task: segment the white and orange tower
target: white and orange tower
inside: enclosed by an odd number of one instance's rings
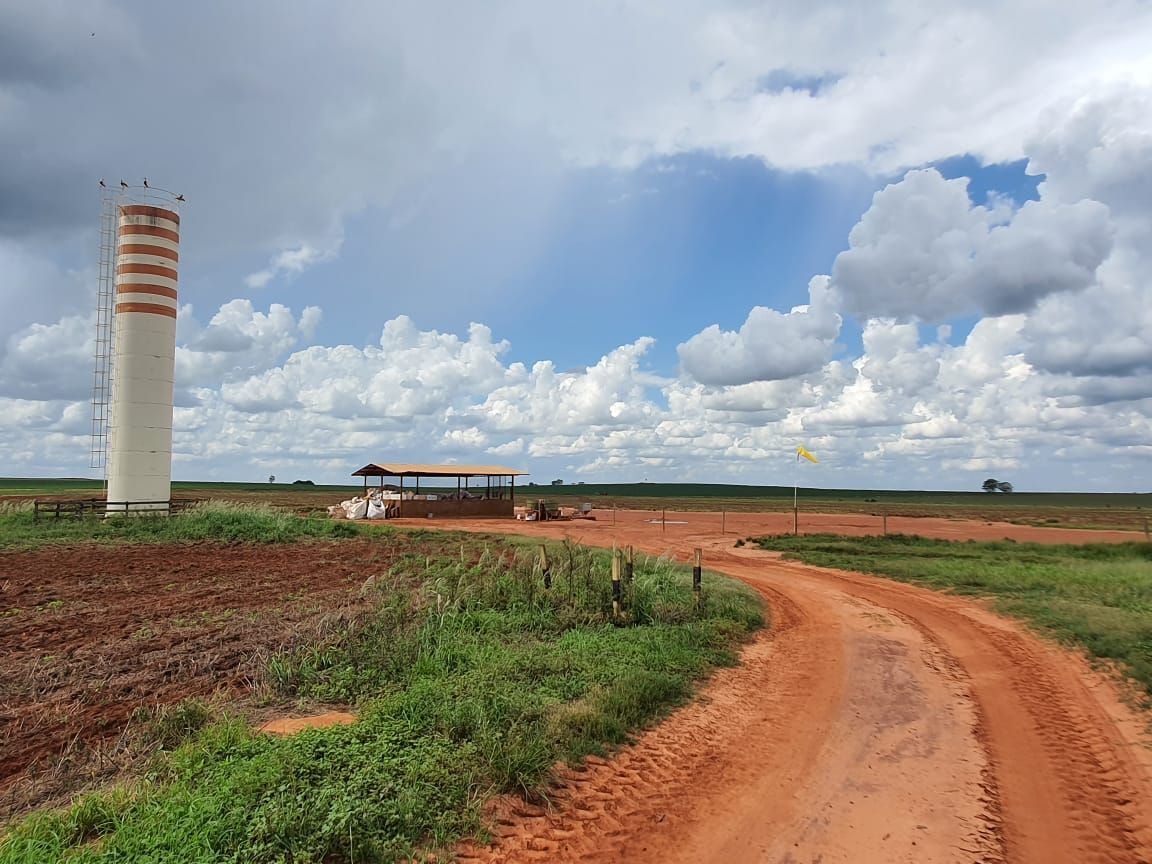
[[[113,210],[117,214],[114,295],[111,299],[112,324],[110,408],[108,419],[107,488],[108,513],[169,509],[171,493],[172,434],[180,221],[174,200],[169,204],[150,188],[134,201],[126,194],[119,195]]]

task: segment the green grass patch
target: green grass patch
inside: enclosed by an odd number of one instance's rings
[[[607,750],[688,697],[695,682],[715,666],[734,663],[739,642],[763,622],[760,599],[741,582],[707,575],[702,609],[693,610],[689,573],[661,559],[638,559],[635,580],[625,590],[626,621],[612,621],[608,555],[570,544],[553,547],[552,588],[544,590],[535,547],[469,537],[451,557],[405,556],[371,582],[375,607],[360,618],[341,621],[308,643],[288,646],[268,663],[266,686],[272,698],[355,704],[359,718],[356,724],[311,730],[284,740],[255,734],[237,719],[214,720],[196,703],[154,717],[153,731],[160,740],[185,743],[158,757],[152,772],[133,786],[87,796],[64,811],[33,816],[13,829],[0,846],[0,862],[226,861],[245,862],[394,862],[481,832],[481,805],[498,793],[545,794],[551,765]]]
[[[0,505],[0,547],[29,547],[53,543],[64,544],[86,542],[124,543],[168,543],[210,540],[225,542],[280,543],[313,538],[335,538],[360,536],[361,532],[391,530],[378,526],[361,526],[347,521],[299,517],[289,512],[258,504],[242,504],[208,501],[173,515],[47,518],[34,521],[32,504]]]
[[[854,538],[829,535],[759,537],[761,547],[785,552],[787,557],[822,566],[873,573],[942,590],[994,598],[998,610],[1020,618],[1067,643],[1083,646],[1094,657],[1119,662],[1152,696],[1152,545],[1144,543],[1069,545],[957,542],[896,535]]]

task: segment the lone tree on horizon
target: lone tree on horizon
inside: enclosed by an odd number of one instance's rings
[[[1005,493],[1009,493],[1013,492],[1013,485],[1007,481],[998,481],[993,478],[988,478],[982,485],[982,490],[987,493],[993,493],[998,492]]]

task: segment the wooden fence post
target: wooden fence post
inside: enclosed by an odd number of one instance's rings
[[[614,549],[612,555],[612,566],[611,570],[612,588],[612,598],[613,618],[616,622],[620,619],[621,589],[620,555],[619,550]]]
[[[544,589],[550,589],[552,586],[552,580],[550,563],[547,554],[546,547],[541,544],[539,556],[539,561],[543,578]]]
[[[662,512],[661,520],[662,530],[662,534],[665,533],[666,527],[666,510],[662,508],[661,514]]]
[[[883,533],[886,537],[888,533],[887,528],[887,514],[886,512],[882,514],[883,528]]]
[[[722,508],[721,514],[722,516],[722,521],[721,530],[722,536],[726,531],[726,508]]]
[[[701,597],[702,565],[702,549],[697,547],[694,551],[693,582],[693,608],[699,610]]]
[[[626,549],[624,571],[625,581],[629,584],[633,583],[634,573],[634,552],[633,548],[630,544]]]

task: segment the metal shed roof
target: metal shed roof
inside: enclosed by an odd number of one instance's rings
[[[372,463],[354,472],[351,476],[403,476],[426,477],[452,477],[499,476],[506,477],[525,476],[530,473],[502,466],[454,464],[450,465],[404,464],[393,463],[383,464]]]

